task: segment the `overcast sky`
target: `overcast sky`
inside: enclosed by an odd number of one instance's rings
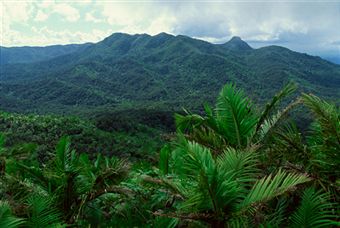
[[[272,44],[284,46],[297,51],[315,54],[329,53],[340,56],[340,0],[322,1],[272,1],[184,1],[119,1],[97,0],[65,1],[29,1],[1,0],[0,13],[1,27],[0,46],[12,46],[37,45],[41,46],[57,44],[96,42],[115,32],[156,34],[163,32],[186,35],[216,43],[222,43],[227,41],[233,36],[239,36],[254,47]]]

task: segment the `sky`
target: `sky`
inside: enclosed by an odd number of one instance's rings
[[[0,18],[1,22],[0,45],[9,47],[14,46],[42,46],[58,44],[97,42],[116,32],[122,32],[131,34],[142,33],[153,35],[164,32],[176,35],[185,35],[215,43],[223,43],[227,41],[233,36],[239,36],[255,48],[274,44],[287,47],[297,51],[317,55],[327,55],[340,57],[340,0],[326,0],[322,1],[310,0],[260,1],[256,0],[222,1],[203,1],[169,0],[139,1],[81,0],[67,1],[37,0],[33,1],[21,0],[0,0]]]

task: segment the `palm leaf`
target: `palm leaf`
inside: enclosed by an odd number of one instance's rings
[[[228,84],[223,87],[220,93],[217,100],[216,109],[216,117],[218,121],[220,131],[227,139],[229,144],[240,147],[246,144],[248,138],[252,133],[257,121],[256,115],[252,112],[251,108],[251,104],[249,100],[245,96],[243,90],[237,90],[233,84]]]
[[[297,85],[295,83],[291,82],[286,85],[285,85],[283,89],[276,94],[275,95],[272,99],[271,102],[267,103],[267,104],[260,117],[257,123],[255,133],[259,130],[261,126],[266,120],[272,112],[275,107],[286,97],[292,94],[297,89]]]
[[[164,145],[160,152],[159,164],[159,168],[163,175],[169,174],[168,173],[169,167],[170,151],[171,153],[169,145]]]
[[[217,156],[217,163],[222,171],[226,172],[231,172],[235,178],[237,178],[238,183],[242,184],[246,188],[250,183],[254,181],[256,176],[260,172],[256,167],[257,162],[258,162],[256,153],[252,151],[238,151],[232,148],[227,148],[222,155]]]
[[[334,208],[334,204],[328,202],[329,197],[327,193],[323,193],[319,192],[312,188],[309,188],[304,191],[301,202],[299,206],[293,214],[291,218],[292,227],[323,227],[340,226],[340,222],[335,222],[335,219],[339,219],[339,216],[335,216],[332,208]]]
[[[254,204],[262,202],[266,202],[277,196],[278,196],[288,191],[293,189],[296,185],[310,181],[310,179],[306,176],[297,174],[289,173],[279,170],[275,176],[270,175],[261,179],[256,182],[244,200],[240,205],[240,208],[245,208]]]
[[[297,99],[289,104],[288,106],[281,111],[278,111],[276,115],[275,115],[270,118],[265,119],[261,125],[256,133],[258,135],[254,135],[253,138],[256,137],[256,138],[258,142],[256,143],[259,143],[263,141],[275,133],[275,129],[276,129],[280,126],[279,124],[282,119],[288,114],[288,112],[299,104],[301,103],[301,99]]]
[[[8,202],[0,201],[0,227],[13,228],[14,228],[18,227],[24,223],[24,220],[16,217],[12,215],[11,208]]]
[[[216,165],[209,149],[194,142],[185,141],[175,153],[178,163],[176,164],[177,172],[195,183],[191,192],[182,206],[182,210],[193,210],[198,211],[207,210],[213,210],[217,213],[221,212],[222,209],[236,199],[240,190],[239,186],[235,180],[233,175],[230,171],[220,168]]]
[[[71,151],[70,147],[71,145],[70,138],[68,137],[62,137],[59,141],[56,148],[56,152],[55,165],[56,171],[62,173],[69,169],[69,167],[71,159]]]
[[[320,125],[325,136],[329,137],[334,137],[339,147],[340,147],[340,115],[337,110],[336,106],[328,103],[313,95],[303,94],[302,97],[304,103],[314,114],[316,118],[316,119]]]
[[[55,226],[61,223],[61,213],[56,209],[52,200],[49,196],[47,196],[37,195],[37,194],[32,196],[27,200],[27,204],[29,205],[30,211],[30,215],[27,222],[28,226],[35,227],[48,227]]]
[[[175,122],[177,130],[183,133],[186,131],[191,131],[198,126],[199,126],[204,122],[204,118],[196,114],[191,114],[186,110],[184,110],[186,115],[176,114],[175,115]]]

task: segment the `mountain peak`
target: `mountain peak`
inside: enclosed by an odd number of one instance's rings
[[[245,42],[240,38],[242,37],[237,36],[233,36],[230,40],[229,42],[238,42],[242,41]]]
[[[172,37],[174,36],[165,32],[162,32],[154,36],[157,37]]]
[[[222,45],[224,46],[231,50],[236,51],[241,51],[252,50],[252,48],[244,41],[238,36],[233,36],[229,41]]]

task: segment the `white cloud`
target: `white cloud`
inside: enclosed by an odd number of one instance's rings
[[[111,26],[113,32],[142,33],[148,33],[152,35],[162,32],[186,35],[218,43],[224,42],[236,35],[257,46],[273,43],[286,46],[297,50],[327,50],[339,48],[340,34],[340,3],[332,2],[306,2],[274,1],[238,2],[232,1],[228,2],[210,1],[199,2],[189,1],[147,1],[143,2],[133,1],[88,1],[84,2],[76,1],[53,1],[49,0],[37,2],[8,2],[1,1],[3,15],[2,19],[1,42],[6,45],[31,44],[50,44],[54,43],[96,41],[109,34],[107,28]],[[44,29],[35,24],[36,30],[29,34],[20,33],[16,26],[17,22],[31,28],[31,21],[44,21],[48,27]],[[52,14],[57,14],[65,17],[65,31],[54,31],[54,22],[47,18]],[[79,27],[79,31],[67,29],[67,21]],[[97,29],[97,34],[93,32],[93,23]]]
[[[99,23],[103,21],[99,19],[94,16],[93,17],[93,12],[89,12],[85,14],[85,21],[96,23]]]
[[[49,16],[45,13],[40,10],[39,10],[34,20],[37,21],[46,21],[47,20]]]
[[[55,4],[53,7],[53,12],[57,13],[61,15],[68,21],[73,22],[77,21],[80,17],[79,11],[75,8],[69,5],[70,4],[63,3],[59,3],[61,4]]]
[[[0,4],[0,10],[1,14],[0,21],[1,19],[0,34],[0,45],[8,44],[10,45],[15,42],[15,40],[19,39],[21,34],[18,32],[12,29],[13,25],[16,24],[25,24],[30,18],[33,12],[33,8],[29,3],[23,2],[19,2],[1,1]]]
[[[35,46],[42,46],[60,44],[81,43],[92,42],[96,42],[103,39],[113,33],[109,30],[102,30],[94,29],[88,32],[75,32],[67,30],[59,31],[55,31],[45,26],[41,28],[33,27],[32,28],[33,35],[29,36],[21,36],[20,39],[17,39],[21,34],[15,31],[12,31],[6,35],[5,43],[9,43],[11,42],[16,46],[22,46],[26,45]]]

